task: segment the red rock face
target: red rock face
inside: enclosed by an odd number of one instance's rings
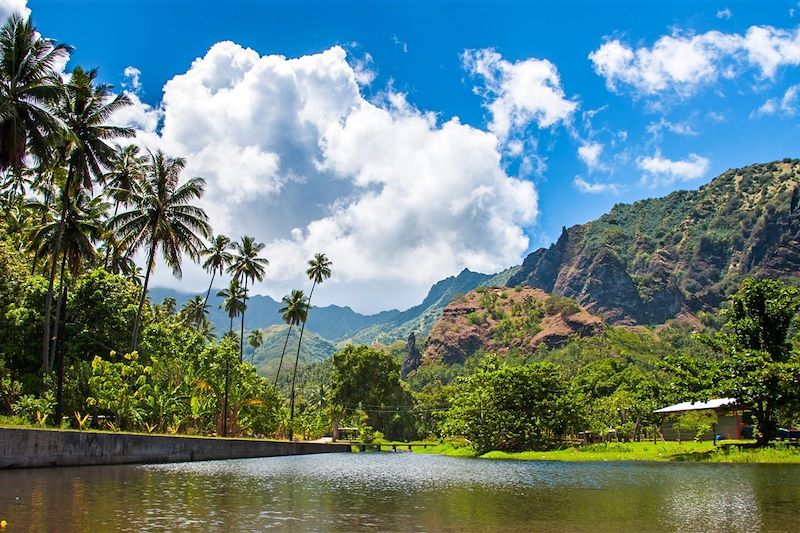
[[[550,347],[558,346],[574,335],[582,336],[595,335],[603,332],[605,328],[603,320],[571,302],[562,302],[561,308],[542,290],[528,287],[512,288],[495,288],[473,291],[448,305],[430,333],[423,359],[427,362],[460,363],[479,350],[503,354],[514,348],[533,352],[540,343]]]

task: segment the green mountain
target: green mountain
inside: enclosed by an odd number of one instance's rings
[[[287,334],[288,325],[283,324],[271,326],[262,329],[263,343],[254,353],[249,347],[245,359],[254,363],[260,375],[274,377],[277,371]],[[337,349],[333,344],[318,334],[306,328],[303,335],[303,342],[298,365],[302,367],[330,358]],[[289,338],[286,352],[281,369],[281,375],[290,375],[293,369],[299,337],[299,328],[292,328]]]
[[[768,276],[791,280],[800,278],[800,160],[786,159],[782,161],[729,170],[697,190],[675,192],[665,197],[614,206],[610,212],[594,221],[564,229],[557,242],[548,248],[538,250],[528,256],[521,267],[507,282],[508,287],[523,284],[574,299],[581,305],[617,324],[658,324],[677,316],[715,310],[746,276]]]

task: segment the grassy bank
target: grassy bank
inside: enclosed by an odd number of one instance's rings
[[[543,452],[533,451],[512,453],[493,451],[479,457],[487,459],[499,459],[578,462],[585,461],[657,461],[662,462],[677,461],[724,463],[759,463],[800,464],[800,448],[778,445],[774,447],[761,449],[740,449],[729,441],[718,444],[715,448],[711,442],[660,442],[655,444],[649,442],[616,443],[596,444]],[[476,457],[475,453],[468,447],[460,444],[447,443],[427,449],[415,449],[415,453],[429,453],[457,457]]]

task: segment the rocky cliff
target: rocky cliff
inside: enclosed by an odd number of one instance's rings
[[[444,308],[442,315],[430,331],[423,359],[428,362],[460,363],[479,350],[503,354],[516,349],[529,353],[541,344],[551,347],[558,346],[573,336],[586,336],[601,333],[605,328],[602,319],[588,312],[571,300],[547,294],[539,289],[518,287],[511,289],[482,287],[454,301]]]
[[[558,241],[547,249],[540,249],[528,256],[521,267],[507,282],[509,288],[521,284],[575,299],[579,304],[617,324],[658,324],[680,315],[715,310],[746,276],[766,276],[797,280],[800,270],[800,160],[786,160],[779,162],[755,165],[727,171],[696,191],[679,191],[662,198],[617,205],[607,214],[592,222],[563,229]]]

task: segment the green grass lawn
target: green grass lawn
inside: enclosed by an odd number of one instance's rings
[[[760,449],[740,449],[732,444],[749,442],[747,441],[724,441],[715,447],[711,441],[697,442],[692,441],[683,443],[671,442],[643,442],[595,444],[550,451],[532,451],[511,453],[495,451],[489,452],[479,457],[487,459],[499,459],[578,462],[583,461],[675,461],[733,463],[793,463],[800,464],[800,448],[783,446],[778,443],[775,447]],[[445,443],[436,447],[425,449],[415,449],[415,453],[430,453],[458,457],[475,457],[475,453],[468,447],[459,443]]]

